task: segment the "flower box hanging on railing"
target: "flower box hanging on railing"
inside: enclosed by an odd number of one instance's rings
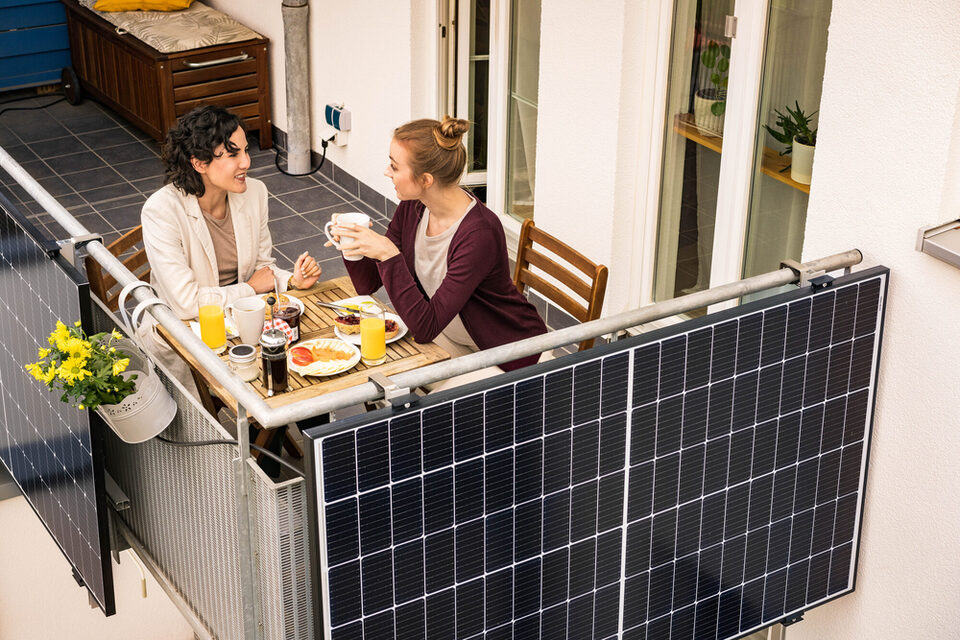
[[[48,338],[50,347],[38,349],[38,362],[25,365],[28,372],[51,389],[62,391],[60,399],[79,408],[96,410],[119,437],[127,443],[139,443],[154,437],[168,426],[176,414],[176,404],[152,369],[150,362],[133,342],[125,338],[117,331],[98,333],[88,337],[80,327],[79,321],[69,328],[58,320],[56,328]]]

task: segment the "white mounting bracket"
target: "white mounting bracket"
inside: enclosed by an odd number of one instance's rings
[[[943,224],[926,226],[919,228],[916,245],[916,250],[929,255],[960,269],[960,219]]]

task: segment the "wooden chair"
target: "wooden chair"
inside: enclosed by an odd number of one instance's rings
[[[150,269],[142,237],[142,226],[137,226],[106,247],[121,263],[142,281],[149,281]],[[104,271],[92,257],[86,256],[85,264],[91,292],[103,301],[112,312],[117,312],[120,287],[114,278]],[[200,374],[188,363],[202,405],[212,416],[216,417],[220,408],[225,406],[218,396],[212,393]],[[262,428],[257,422],[251,420],[251,424],[257,431],[256,437],[253,443],[266,448],[276,430]],[[291,455],[302,459],[303,453],[297,442],[285,435],[284,446]],[[259,459],[262,454],[254,449],[253,457]]]
[[[106,247],[128,269],[140,280],[149,282],[150,268],[142,238],[142,226],[137,226]],[[104,271],[99,264],[91,257],[87,256],[85,260],[86,269],[91,291],[113,312],[118,311],[118,296],[121,288],[113,277]]]
[[[519,291],[524,294],[527,285],[581,322],[597,319],[601,314],[608,274],[608,267],[593,262],[571,247],[535,226],[533,220],[529,219],[522,224],[519,240],[514,281]],[[575,298],[545,277],[533,271],[532,267],[565,286],[580,299]],[[580,342],[579,351],[593,347],[594,338]],[[582,276],[559,262],[542,250],[546,250],[584,275]]]

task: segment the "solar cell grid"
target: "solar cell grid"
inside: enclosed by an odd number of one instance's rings
[[[423,408],[369,418],[308,433],[319,445],[321,538],[325,626],[335,638],[624,638],[732,638],[851,590],[869,420],[886,274],[880,269],[837,281],[830,290],[781,295],[642,338],[600,347],[588,352],[426,399]]]
[[[0,196],[0,312],[5,320],[0,325],[0,459],[104,612],[112,615],[114,604],[106,533],[105,506],[102,495],[102,465],[99,440],[91,438],[91,415],[60,402],[59,397],[24,372],[24,364],[37,360],[37,348],[47,346],[47,335],[58,319],[69,323],[81,317],[88,292],[82,276],[60,257],[50,258],[46,252],[57,248],[38,245],[24,230],[30,225]]]

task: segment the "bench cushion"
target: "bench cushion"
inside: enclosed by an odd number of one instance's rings
[[[211,46],[262,38],[259,34],[226,15],[197,1],[188,9],[172,12],[141,11],[107,12],[96,11],[92,8],[96,0],[79,0],[82,5],[116,26],[118,33],[128,33],[162,53],[173,53]]]

